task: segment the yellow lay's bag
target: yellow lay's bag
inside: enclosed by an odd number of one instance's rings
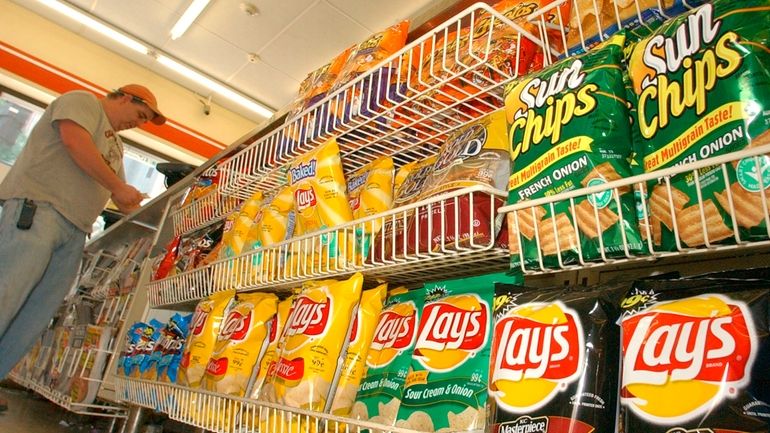
[[[268,338],[268,330],[267,323],[276,313],[278,300],[277,296],[271,293],[236,294],[236,301],[227,312],[226,317],[220,329],[213,352],[208,363],[202,385],[204,389],[222,394],[245,396],[253,368],[266,350]]]
[[[341,281],[327,280],[321,283],[306,285],[294,300],[286,325],[282,339],[280,353],[274,375],[270,377],[263,387],[261,398],[268,401],[273,401],[290,407],[321,411],[326,410],[330,403],[329,396],[337,371],[338,363],[349,334],[355,308],[359,301],[364,277],[359,272],[349,279]]]
[[[293,237],[296,229],[296,220],[294,208],[294,198],[291,187],[287,186],[280,189],[273,195],[265,199],[246,237],[246,242],[243,249],[244,252],[269,247]],[[275,275],[277,269],[284,266],[286,257],[282,257],[278,260],[271,256],[265,261],[265,253],[257,253],[251,257],[251,268],[255,274],[251,276],[258,279],[261,275],[268,276]]]
[[[391,209],[393,201],[394,167],[392,158],[383,156],[375,160],[354,172],[349,176],[347,184],[349,204],[355,220],[379,214]],[[361,257],[365,257],[369,253],[372,234],[378,233],[382,225],[381,219],[374,219],[353,228],[350,232],[346,233],[347,250],[346,256],[352,258],[355,264],[361,264]]]
[[[274,370],[277,360],[277,356],[279,349],[279,342],[283,332],[294,299],[293,295],[278,303],[276,314],[270,319],[269,324],[268,342],[266,350],[254,372],[254,379],[251,388],[251,399],[258,399],[263,385],[266,379]]]
[[[180,384],[193,388],[198,387],[203,377],[208,361],[213,350],[216,339],[227,308],[234,299],[234,291],[225,291],[215,293],[198,303],[195,309],[190,326],[190,332],[180,364]]]
[[[331,139],[324,144],[296,159],[290,165],[287,179],[294,195],[294,204],[298,221],[304,233],[311,233],[351,221],[353,217],[346,195],[346,184],[343,172],[338,145],[335,139]],[[321,237],[320,244],[312,248],[322,254],[314,254],[313,261],[317,267],[319,261],[324,262],[327,258],[331,260],[338,257],[338,242],[336,234]]]
[[[336,415],[345,416],[349,414],[354,403],[357,391],[365,371],[367,356],[387,292],[387,284],[383,284],[372,289],[364,291],[361,296],[361,300],[350,337],[347,352],[331,406],[331,412]]]
[[[234,212],[236,215],[230,227],[225,226],[225,234],[223,235],[222,248],[219,253],[218,259],[231,258],[240,254],[244,247],[249,232],[259,211],[262,200],[262,192],[258,191],[244,202],[238,211]]]

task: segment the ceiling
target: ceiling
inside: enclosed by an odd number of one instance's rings
[[[292,102],[300,83],[308,73],[326,63],[349,45],[365,40],[370,34],[380,31],[404,18],[411,18],[413,28],[456,0],[213,0],[181,39],[171,40],[170,30],[189,4],[191,0],[68,0],[70,4],[77,7],[98,19],[142,40],[148,44],[273,109],[279,112]],[[214,102],[259,124],[266,119],[234,103],[229,102],[190,80],[166,68],[151,58],[134,52],[63,16],[35,0],[13,0],[14,2],[175,82],[206,98],[210,96]],[[260,13],[252,17],[242,10],[247,2],[255,6]],[[257,54],[256,61],[249,61],[250,54]]]

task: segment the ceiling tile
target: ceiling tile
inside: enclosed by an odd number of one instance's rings
[[[157,47],[162,46],[164,42],[170,38],[170,31],[176,21],[180,17],[189,1],[181,0],[169,0],[165,1],[151,0],[133,0],[131,1],[99,1],[91,11],[95,15],[123,30],[132,34]]]
[[[240,69],[247,60],[245,52],[201,27],[195,27],[188,30],[183,37],[176,40],[169,40],[161,49],[181,61],[221,80],[225,81]]]
[[[249,1],[259,9],[259,16],[249,16],[240,9],[241,2],[235,1],[224,1],[212,2],[197,21],[195,25],[200,26],[228,41],[247,52],[256,52],[262,48],[297,17],[319,0],[294,0],[286,2],[263,0],[258,1]]]
[[[343,11],[353,19],[360,23],[368,28],[370,33],[374,33],[379,32],[403,19],[411,17],[422,8],[434,1],[432,0],[391,0],[387,1],[367,0],[325,0]]]
[[[299,83],[284,73],[262,62],[258,62],[253,64],[249,63],[240,70],[235,76],[231,78],[230,82],[234,87],[242,89],[252,95],[257,99],[279,110],[283,108],[293,100],[299,86]]]

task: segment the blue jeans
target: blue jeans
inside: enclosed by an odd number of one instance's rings
[[[19,230],[16,226],[22,200],[12,199],[6,201],[0,215],[0,379],[4,378],[14,366],[31,348],[44,330],[72,287],[77,273],[85,242],[85,234],[66,219],[47,203],[39,203],[32,226],[29,230]]]

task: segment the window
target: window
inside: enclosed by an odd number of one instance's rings
[[[23,148],[32,129],[44,112],[44,108],[35,105],[5,92],[0,92],[0,163],[10,166],[12,166]]]

